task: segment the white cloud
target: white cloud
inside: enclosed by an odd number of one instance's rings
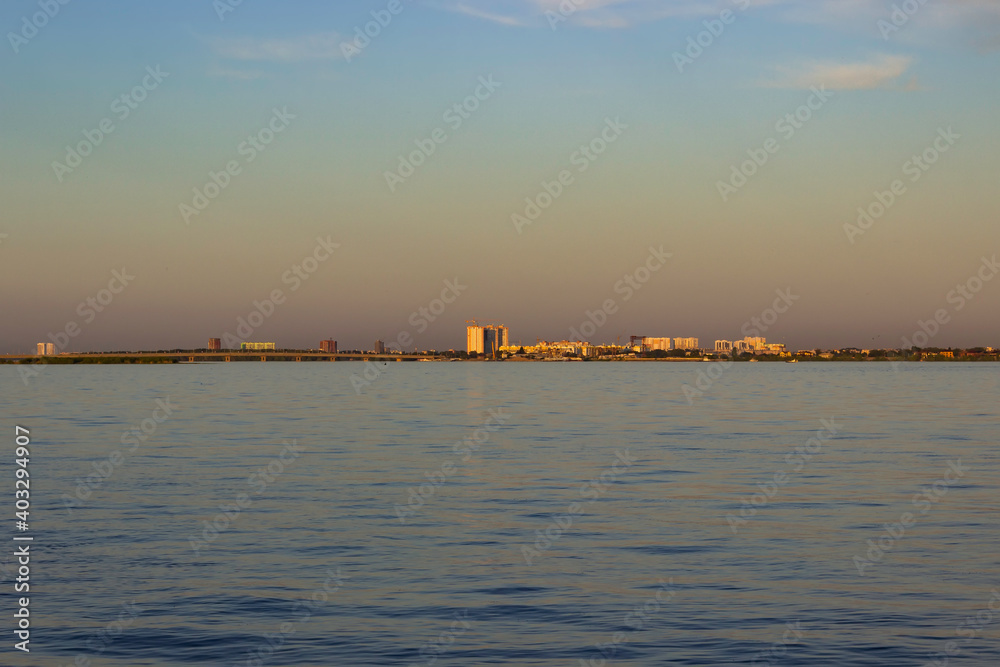
[[[318,33],[292,38],[257,38],[251,37],[213,38],[208,41],[218,56],[230,60],[289,63],[311,60],[324,60],[339,59],[343,57],[340,45],[342,41],[336,33]]]
[[[454,9],[460,13],[508,26],[520,26],[524,24],[521,21],[513,17],[493,13],[477,9],[464,4],[460,4]]]
[[[728,0],[449,0],[447,6],[457,12],[511,26],[540,26],[549,25],[547,18],[555,13],[570,23],[590,28],[622,28],[672,16],[696,17],[717,14],[724,8],[737,9],[739,4]],[[769,4],[782,0],[749,0],[761,4]]]
[[[717,15],[724,10],[754,12],[769,8],[776,10],[776,16],[784,21],[828,25],[854,32],[860,30],[872,36],[878,35],[877,21],[890,18],[893,3],[886,0],[443,0],[452,10],[510,25],[527,25],[544,26],[546,12],[560,13],[560,7],[567,16],[566,23],[591,28],[624,27],[674,17],[696,18]],[[927,0],[904,29],[912,41],[918,34],[922,40],[932,39],[933,32],[943,28],[982,31],[984,22],[991,24],[991,34],[996,35],[1000,16],[1000,0]],[[980,36],[978,42],[991,41]]]
[[[761,83],[765,87],[800,89],[807,89],[814,86],[823,86],[831,90],[868,90],[882,88],[894,88],[902,90],[919,90],[919,85],[914,77],[901,86],[898,81],[909,69],[913,62],[912,57],[881,54],[866,62],[813,61],[799,66],[778,68],[778,78]]]

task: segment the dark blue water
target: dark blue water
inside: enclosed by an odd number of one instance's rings
[[[45,368],[25,386],[15,367],[0,367],[5,498],[13,513],[14,425],[31,429],[32,640],[30,656],[13,650],[13,570],[3,571],[5,643],[0,663],[12,665],[864,665],[1000,665],[1000,456],[997,445],[1000,366],[989,364],[744,364],[699,380],[710,364],[553,364],[395,363],[358,394],[350,381],[362,364],[248,364]]]

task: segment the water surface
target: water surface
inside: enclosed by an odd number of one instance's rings
[[[0,367],[3,430],[11,452],[15,422],[32,431],[32,654],[3,649],[4,665],[62,665],[337,665],[924,665],[950,647],[949,665],[1000,665],[1000,596],[1000,551],[998,421],[1000,366],[988,364],[736,364],[689,402],[681,387],[694,386],[709,364],[549,364],[395,363],[358,395],[350,380],[366,368],[356,363],[46,367],[25,386],[14,367]],[[910,512],[905,532],[889,538],[885,528]],[[13,504],[12,452],[2,460]],[[13,608],[10,571],[3,573],[6,608]],[[914,498],[927,487],[934,502]]]

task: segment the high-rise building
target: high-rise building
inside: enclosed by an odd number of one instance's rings
[[[496,328],[490,326],[485,327],[484,336],[484,351],[486,355],[491,355],[498,349],[499,345]]]
[[[486,328],[478,325],[467,326],[467,350],[469,354],[476,353],[482,354],[485,350],[485,336]]]
[[[763,350],[766,346],[766,340],[762,337],[746,337],[743,339],[738,341],[734,341],[732,348],[741,353],[749,352],[750,353],[755,354]]]
[[[45,352],[46,356],[50,356],[55,355],[56,351],[55,350],[55,343],[46,343],[46,347]]]
[[[208,349],[211,351],[217,351],[221,350],[221,339],[217,338],[209,338]]]
[[[671,338],[667,337],[642,337],[641,341],[642,349],[644,352],[657,350],[668,351],[673,349],[671,342]]]
[[[380,340],[376,340],[374,350],[375,354],[385,354],[385,347],[384,342]]]
[[[36,351],[37,356],[46,356],[46,343],[38,343],[36,347],[37,353]]]
[[[674,348],[680,350],[699,350],[699,342],[698,338],[674,338]]]
[[[501,325],[496,327],[497,335],[498,347],[505,347],[509,346],[509,328],[505,326]]]
[[[715,343],[715,352],[720,353],[728,353],[732,351],[733,345],[732,341],[720,340],[716,340]]]
[[[467,328],[467,349],[469,353],[487,354],[492,355],[499,352],[500,348],[509,346],[509,329],[502,325],[488,325],[482,326],[470,324]]]
[[[320,348],[321,352],[328,353],[332,354],[337,353],[338,349],[337,345],[337,341],[333,340],[323,340],[320,344]]]

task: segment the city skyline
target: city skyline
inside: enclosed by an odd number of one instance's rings
[[[74,323],[79,349],[201,347],[206,332],[235,333],[240,318],[274,307],[254,336],[307,348],[328,334],[354,346],[408,334],[420,348],[454,348],[465,318],[479,312],[540,339],[564,339],[612,301],[600,338],[679,329],[705,341],[741,327],[771,306],[776,290],[790,290],[799,300],[763,333],[791,347],[897,347],[944,311],[933,345],[963,347],[997,343],[997,200],[989,195],[999,178],[1000,131],[994,121],[1000,91],[983,83],[996,79],[1000,9],[994,2],[928,3],[901,17],[876,0],[851,2],[848,13],[835,1],[580,1],[571,12],[548,0],[404,2],[391,14],[387,0],[286,6],[187,0],[135,9],[130,2],[58,4],[55,15],[35,21],[37,2],[3,4],[4,50],[0,174],[5,213],[0,229],[0,352],[21,352]]]
[[[162,348],[158,350],[206,350],[210,352],[303,350],[331,354],[370,353],[374,355],[437,352],[465,352],[483,357],[511,354],[516,350],[539,348],[554,349],[562,347],[585,351],[589,348],[614,348],[639,352],[682,351],[727,357],[744,354],[788,356],[804,352],[861,351],[957,350],[983,349],[991,353],[997,348],[985,344],[963,347],[933,345],[934,334],[930,328],[916,332],[912,339],[905,339],[902,346],[868,348],[852,346],[791,348],[782,342],[769,341],[765,336],[748,335],[740,339],[716,339],[711,344],[696,337],[657,337],[630,335],[626,345],[620,336],[613,340],[570,338],[548,340],[536,336],[535,343],[509,338],[509,328],[502,325],[480,325],[474,320],[467,320],[465,347],[404,349],[399,343],[377,339],[373,347],[340,345],[336,339],[322,339],[317,346],[295,347],[271,341],[243,340],[236,338],[209,338],[207,346],[186,348],[182,347]],[[75,350],[70,348],[66,334],[57,334],[48,341],[36,343],[34,352],[24,356],[57,356],[61,354],[72,354],[156,353],[152,348],[134,348],[126,350]],[[20,353],[7,353],[16,356]]]

